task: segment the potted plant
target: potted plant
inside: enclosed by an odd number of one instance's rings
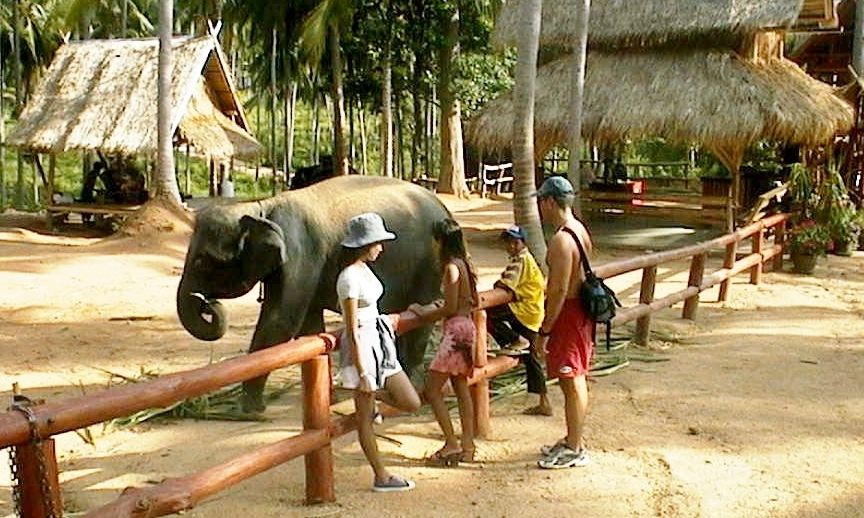
[[[817,210],[817,218],[827,226],[833,245],[833,252],[838,255],[849,256],[857,244],[861,228],[859,222],[858,212],[851,200],[844,182],[836,168],[829,167],[826,177],[820,189],[819,206]]]
[[[853,250],[857,247],[859,236],[861,232],[859,220],[858,212],[853,205],[849,203],[837,207],[832,210],[828,218],[830,235],[833,245],[833,252],[838,255],[845,256],[851,256]]]
[[[809,274],[814,271],[818,258],[825,255],[830,239],[830,233],[826,226],[811,219],[804,219],[793,225],[790,231],[788,243],[791,258],[796,272],[800,273]]]

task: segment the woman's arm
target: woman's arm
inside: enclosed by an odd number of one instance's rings
[[[450,262],[445,266],[443,284],[444,294],[443,305],[437,302],[417,308],[415,312],[424,320],[431,322],[454,315],[458,310],[458,300],[460,280],[460,274],[459,269],[454,263]]]
[[[346,325],[346,330],[351,343],[353,363],[360,379],[359,383],[358,390],[365,392],[371,392],[371,385],[367,375],[370,374],[365,371],[360,352],[359,335],[359,328],[357,315],[358,301],[354,298],[346,298],[341,302],[344,309],[343,319]]]

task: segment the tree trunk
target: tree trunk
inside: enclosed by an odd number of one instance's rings
[[[858,76],[864,76],[864,1],[856,0],[856,6],[854,18],[852,66]]]
[[[568,180],[572,183],[575,194],[574,207],[575,213],[581,216],[581,179],[580,162],[582,147],[582,138],[581,133],[582,127],[585,75],[588,33],[588,21],[590,10],[590,0],[578,0],[576,4],[577,12],[574,32],[576,39],[573,50],[573,68],[571,72],[571,85],[569,143]]]
[[[381,122],[381,168],[382,176],[389,177],[393,177],[393,133],[392,110],[392,83],[391,40],[389,28],[383,44],[382,59],[382,99]],[[389,10],[389,1],[385,0],[383,7],[385,12]]]
[[[128,0],[121,0],[122,4],[121,19],[121,31],[120,38],[126,38],[127,34],[128,20]]]
[[[286,180],[286,187],[293,167],[294,135],[295,129],[297,86],[297,82],[291,82],[289,87],[285,92],[284,134],[284,164]]]
[[[365,113],[363,107],[362,101],[358,100],[358,111],[360,130],[361,152],[362,161],[361,164],[361,174],[364,175],[368,174],[368,156],[367,143],[366,126]]]
[[[276,159],[276,129],[277,107],[276,84],[277,39],[277,34],[275,26],[272,30],[270,70],[270,158],[272,170],[272,187],[271,191],[273,196],[277,193],[278,173],[278,169]]]
[[[312,153],[312,159],[314,164],[318,164],[320,161],[320,104],[317,96],[313,91],[313,118]]]
[[[22,66],[21,39],[20,0],[16,0],[12,1],[13,27],[14,34],[13,41],[14,52],[13,69],[15,80],[16,95],[15,98],[15,108],[14,112],[16,116],[20,114],[23,100],[23,89]],[[14,206],[19,209],[24,209],[25,203],[24,170],[22,152],[19,147],[17,154],[17,171],[16,194]]]
[[[539,41],[542,0],[524,0],[520,5],[520,21],[518,49],[518,56],[515,71],[515,82],[513,92],[514,107],[513,136],[514,192],[514,221],[523,228],[526,234],[526,244],[542,268],[546,270],[546,246],[542,230],[536,198],[532,196],[535,192],[534,107],[536,69]]]
[[[394,115],[394,119],[396,131],[396,136],[394,150],[395,159],[394,163],[398,172],[398,178],[405,180],[405,170],[403,146],[403,135],[402,98],[402,94],[401,90],[395,90],[394,101],[395,108]]]
[[[413,76],[413,82],[411,90],[412,97],[413,123],[414,121],[411,148],[411,175],[412,179],[418,177],[417,168],[420,158],[420,151],[425,133],[425,124],[423,116],[423,108],[421,96],[422,80],[422,61],[418,53],[415,53],[415,58]]]
[[[332,79],[331,84],[331,95],[333,106],[333,166],[335,175],[348,175],[347,145],[345,133],[345,114],[343,84],[342,57],[340,42],[340,29],[336,23],[331,23],[328,32]]]
[[[180,208],[181,199],[175,175],[174,156],[173,152],[171,79],[172,75],[172,38],[173,16],[173,0],[159,0],[159,45],[158,68],[158,100],[157,104],[158,134],[157,169],[153,185],[153,199],[161,201]]]
[[[451,86],[452,66],[459,51],[458,37],[459,33],[459,11],[457,5],[445,23],[445,44],[439,54],[439,89],[441,113],[440,124],[440,170],[437,188],[437,192],[454,194],[460,197],[466,197],[470,194],[465,181],[461,120],[459,104],[452,92]]]
[[[2,45],[0,45],[0,213],[6,210],[7,202],[6,179],[5,158],[5,105],[2,93],[5,91],[5,85],[3,69],[4,56],[2,50]]]

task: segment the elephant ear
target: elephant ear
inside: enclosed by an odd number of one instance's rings
[[[242,260],[244,275],[247,279],[262,280],[283,264],[287,259],[284,234],[280,227],[268,219],[245,215],[240,220],[242,235],[240,242],[240,256]]]

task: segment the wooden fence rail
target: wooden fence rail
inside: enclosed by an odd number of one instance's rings
[[[253,476],[301,455],[305,456],[307,503],[334,501],[332,439],[356,429],[355,414],[336,419],[330,417],[331,380],[326,355],[336,344],[332,335],[322,334],[300,338],[263,350],[208,366],[169,375],[149,381],[109,389],[99,393],[31,407],[29,420],[25,413],[13,410],[0,415],[0,447],[27,448],[42,439],[127,415],[147,408],[162,407],[295,364],[301,363],[303,386],[303,432],[185,477],[168,480],[156,486],[127,489],[117,500],[84,515],[88,517],[151,517],[177,513],[193,507],[204,499]],[[772,259],[775,270],[781,268],[785,225],[789,214],[772,216],[734,232],[700,244],[604,264],[595,269],[598,275],[607,279],[641,269],[643,273],[638,304],[620,310],[613,323],[617,325],[637,320],[636,340],[643,343],[649,338],[651,313],[684,300],[683,318],[695,318],[699,292],[720,283],[720,301],[728,296],[730,277],[749,269],[751,283],[759,284],[763,262]],[[516,358],[503,356],[487,359],[486,309],[509,302],[510,293],[499,288],[480,293],[480,303],[473,317],[478,330],[474,374],[469,378],[475,410],[475,428],[478,438],[489,435],[489,380],[519,364]],[[658,265],[688,257],[692,258],[687,287],[658,299],[653,298]],[[390,316],[399,335],[422,324],[412,312]],[[705,275],[705,264],[708,251],[725,246],[724,267]],[[753,240],[751,253],[737,260],[736,253],[738,242],[748,238]],[[37,501],[41,496],[39,483],[22,481],[21,492],[35,492]],[[38,506],[27,518],[46,517],[49,506]],[[774,243],[770,247],[764,243],[767,229],[774,229]],[[48,468],[57,471],[56,459],[52,452],[47,460]],[[34,466],[24,466],[19,472],[38,473]]]

